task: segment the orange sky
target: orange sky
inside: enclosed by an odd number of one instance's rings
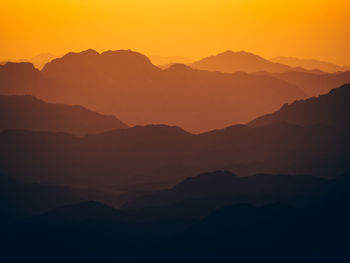
[[[179,55],[197,58],[231,49],[235,51],[244,50],[259,54],[267,58],[282,55],[320,59],[350,65],[350,0],[344,0],[147,0],[0,0],[0,60],[26,58],[45,52],[59,54],[91,48],[101,51],[111,49],[132,49],[150,55]]]

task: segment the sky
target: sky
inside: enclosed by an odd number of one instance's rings
[[[290,56],[302,58],[312,58],[329,61],[342,65],[350,65],[350,0],[344,0],[147,0],[0,0],[0,60],[29,58],[41,53],[49,52],[59,56],[70,51],[80,51],[91,48],[99,51],[123,49],[131,49],[149,55],[173,56],[177,55],[191,57],[196,59],[228,50],[239,51],[243,50],[255,53],[267,58],[278,56]]]

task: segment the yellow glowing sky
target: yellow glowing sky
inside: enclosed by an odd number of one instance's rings
[[[150,55],[178,55],[198,58],[228,50],[246,50],[268,58],[283,55],[326,60],[340,64],[350,64],[350,0],[345,0],[0,0],[0,60],[26,58],[45,52],[59,54],[91,48],[101,51],[112,49],[132,49]]]

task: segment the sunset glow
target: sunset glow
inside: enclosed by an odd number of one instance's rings
[[[148,55],[161,55],[165,56],[180,55],[196,59],[227,50],[246,50],[268,58],[282,55],[325,60],[349,66],[350,54],[349,48],[350,40],[349,30],[350,24],[349,14],[350,2],[346,0],[287,0],[283,1],[271,0],[178,0],[163,1],[159,0],[33,0],[0,0],[0,60],[28,58],[44,52],[50,52],[56,55],[62,55],[70,50],[79,51],[90,48],[100,51],[122,49],[132,49]]]

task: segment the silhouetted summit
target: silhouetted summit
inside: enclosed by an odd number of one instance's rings
[[[61,58],[56,59],[46,64],[42,71],[45,76],[54,77],[60,76],[62,78],[73,77],[71,78],[82,76],[81,74],[91,73],[97,78],[105,76],[108,76],[114,79],[123,76],[122,74],[149,74],[160,71],[160,69],[153,65],[147,57],[139,53],[129,50],[107,51],[100,54],[94,50],[90,49],[79,53],[74,53],[72,52],[67,54]]]
[[[259,56],[243,51],[239,52],[227,51],[214,56],[210,56],[198,61],[191,64],[191,67],[198,69],[204,70],[224,72],[230,73],[237,72],[245,72],[252,73],[261,71],[272,72],[282,72],[295,70],[302,71],[306,71],[300,68],[293,68],[279,63],[275,63],[265,59]]]
[[[83,135],[91,133],[97,133],[116,129],[127,128],[127,125],[126,125],[113,116],[106,116],[89,110],[80,106],[72,106],[60,104],[53,104],[47,103],[32,96],[0,96],[0,130],[11,129],[20,129],[38,131],[44,131],[65,132],[77,135]]]
[[[184,71],[189,71],[193,70],[193,69],[185,64],[177,63],[171,65],[166,69],[164,70],[171,71],[175,71],[179,72]]]
[[[315,125],[319,124],[324,125],[328,125],[339,128],[350,129],[350,122],[349,118],[350,110],[350,84],[346,84],[338,88],[334,89],[327,94],[305,100],[297,101],[291,104],[286,104],[277,112],[260,117],[249,123],[250,126],[255,127],[259,127],[282,121],[293,124],[305,126],[308,125]]]
[[[40,85],[41,87],[42,81],[42,77],[39,70],[38,70],[30,63],[15,63],[9,62],[3,65],[0,65],[0,95],[13,95],[36,94],[39,90]]]

